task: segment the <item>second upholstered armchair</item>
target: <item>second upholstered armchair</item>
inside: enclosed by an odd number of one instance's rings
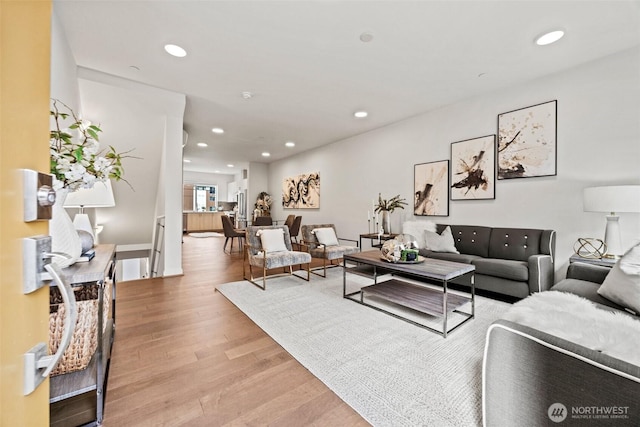
[[[311,225],[303,225],[301,230],[303,239],[302,243],[307,247],[310,254],[313,258],[318,258],[323,260],[323,266],[310,270],[314,273],[322,277],[326,277],[326,272],[328,267],[335,267],[340,265],[340,260],[344,255],[359,252],[358,241],[339,237],[337,237],[336,229],[334,224],[315,224]],[[314,271],[322,269],[323,273],[317,273]],[[341,244],[341,241],[346,242],[352,242],[349,244]]]

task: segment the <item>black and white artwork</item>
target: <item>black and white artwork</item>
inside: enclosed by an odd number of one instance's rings
[[[443,160],[428,163],[418,164],[414,165],[414,215],[423,216],[449,216],[449,160]]]
[[[557,131],[557,101],[552,101],[504,113],[498,115],[498,179],[505,179],[522,178],[557,175],[556,143]]]
[[[283,184],[282,204],[283,208],[300,209],[308,209],[319,208],[320,196],[320,182],[319,171],[314,173],[302,174],[294,177],[284,178]]]
[[[451,200],[472,200],[495,199],[495,134],[457,142],[451,143]]]

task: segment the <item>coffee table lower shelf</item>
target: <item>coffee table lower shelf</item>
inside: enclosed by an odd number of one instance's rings
[[[471,314],[457,310],[464,305],[473,302],[472,298],[448,292],[444,294],[443,289],[435,289],[425,286],[416,285],[402,280],[391,279],[386,281],[363,287],[358,291],[344,296],[346,298],[375,309],[420,327],[439,333],[445,337],[452,331],[474,317],[473,308]],[[443,330],[436,329],[393,312],[379,306],[368,303],[364,300],[364,296],[376,296],[392,303],[429,315],[443,318]],[[453,312],[463,315],[465,318],[450,329],[447,329],[448,314]]]

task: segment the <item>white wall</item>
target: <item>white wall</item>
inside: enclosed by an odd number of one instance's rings
[[[80,112],[80,99],[77,76],[76,63],[67,40],[63,29],[56,14],[52,12],[51,41],[51,86],[50,88],[51,98],[58,99],[68,105],[76,112]]]
[[[252,218],[253,212],[258,195],[264,191],[268,192],[272,197],[273,199],[272,210],[278,203],[280,192],[274,192],[270,190],[269,181],[269,169],[268,165],[263,163],[251,162],[248,169],[247,178],[248,187],[247,190],[247,198],[246,202],[247,206],[247,217],[248,219]],[[272,212],[271,216],[275,219],[278,219]]]
[[[468,100],[271,164],[269,168],[269,191],[277,200],[272,209],[274,218],[280,219],[291,213],[303,215],[303,223],[336,223],[340,236],[354,238],[367,230],[367,212],[380,191],[385,199],[399,194],[410,202],[408,209],[396,211],[392,216],[392,231],[399,231],[401,222],[407,219],[430,219],[442,223],[553,229],[557,231],[556,272],[563,275],[577,237],[604,237],[605,214],[582,212],[582,189],[593,185],[640,184],[640,49],[636,48],[564,72],[484,96]],[[450,143],[497,133],[497,114],[551,100],[558,100],[557,176],[497,181],[495,200],[475,201],[450,201],[449,217],[414,217],[412,212],[414,164],[450,159]],[[314,171],[320,172],[321,190],[320,210],[283,210],[280,201],[282,180],[286,177]],[[640,214],[620,214],[624,246],[629,246],[640,239]]]

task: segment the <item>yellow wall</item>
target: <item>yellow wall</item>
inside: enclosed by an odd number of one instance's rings
[[[49,422],[48,407],[49,385],[47,380],[31,395],[23,397],[23,371],[22,354],[36,344],[48,341],[48,287],[29,295],[22,295],[22,270],[21,237],[48,233],[48,222],[23,223],[22,218],[22,184],[18,169],[26,168],[49,172],[48,159],[51,1],[16,1],[0,0],[0,254],[0,426],[46,426]]]

